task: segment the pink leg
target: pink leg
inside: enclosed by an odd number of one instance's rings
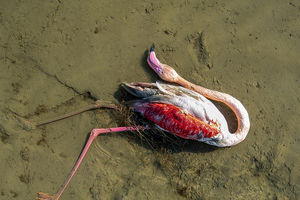
[[[118,132],[131,131],[138,130],[142,130],[149,129],[149,127],[141,126],[138,126],[134,127],[118,127],[114,128],[98,129],[93,129],[91,132],[88,140],[76,163],[72,169],[70,173],[63,184],[61,186],[58,191],[55,195],[51,195],[44,193],[40,192],[38,195],[38,198],[35,199],[40,200],[59,200],[64,191],[67,187],[71,179],[75,173],[81,163],[89,148],[93,141],[98,135],[103,133]]]

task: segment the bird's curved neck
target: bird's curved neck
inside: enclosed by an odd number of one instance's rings
[[[186,80],[179,76],[178,81],[177,79],[176,83],[184,87],[194,91],[210,99],[221,102],[225,104],[233,110],[237,118],[238,122],[238,127],[234,134],[230,134],[231,140],[232,145],[238,144],[240,142],[244,140],[248,133],[250,128],[250,123],[249,116],[247,111],[240,101],[229,95],[228,94],[212,90],[196,85]]]

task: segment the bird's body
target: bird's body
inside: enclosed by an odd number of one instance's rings
[[[142,83],[136,82],[128,84],[124,82],[123,87],[133,95],[142,99],[131,102],[131,106],[145,118],[151,121],[160,128],[170,132],[182,138],[195,140],[219,147],[224,147],[236,145],[245,139],[250,129],[250,121],[247,111],[240,101],[228,94],[212,90],[193,84],[179,76],[173,68],[160,62],[156,56],[154,50],[154,46],[152,46],[147,59],[149,66],[164,80],[170,83],[175,83],[181,86],[161,83]],[[222,102],[232,109],[236,116],[238,121],[238,127],[235,133],[230,133],[225,118],[212,102],[206,98]]]
[[[142,99],[131,101],[129,104],[145,118],[153,122],[155,125],[164,130],[172,133],[182,138],[196,140],[210,144],[213,143],[217,146],[223,146],[222,141],[224,135],[229,134],[228,127],[225,118],[212,102],[200,94],[180,86],[156,82],[157,83],[140,83],[136,82],[134,83],[124,83],[123,86],[128,92]]]

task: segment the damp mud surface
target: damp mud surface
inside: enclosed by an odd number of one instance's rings
[[[148,138],[150,142],[140,139],[136,132],[114,133],[99,136],[93,144],[82,164],[63,195],[62,199],[218,199],[300,199],[300,181],[299,160],[300,146],[300,58],[300,2],[295,0],[249,1],[172,0],[168,1],[81,1],[75,0],[41,1],[1,0],[0,17],[0,200],[35,199],[37,192],[55,193],[71,169],[83,146],[90,131],[94,128],[104,128],[124,125],[117,112],[110,110],[95,110],[34,129],[27,129],[19,125],[13,116],[17,115],[33,122],[44,120],[90,105],[96,99],[121,103],[125,93],[119,87],[122,82],[153,82],[159,79],[146,64],[147,50],[154,42],[159,59],[173,67],[184,78],[201,86],[231,94],[242,102],[249,112],[251,128],[246,140],[236,146],[228,148],[215,148],[202,143],[173,138],[164,142],[164,137]],[[236,122],[229,109],[224,109],[225,116],[234,130]],[[145,131],[146,136],[153,133]]]

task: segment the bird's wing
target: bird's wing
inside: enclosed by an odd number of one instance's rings
[[[220,124],[225,124],[221,126],[226,128],[227,124],[225,118],[212,102],[200,94],[180,86],[165,83],[156,81],[156,83],[141,83],[139,82],[127,84],[122,85],[126,90],[135,96],[142,98],[143,99],[134,100],[126,103],[128,105],[134,107],[134,105],[147,102],[155,102],[174,105],[178,107],[183,111],[189,114],[194,116],[204,122],[209,123],[214,122]]]
[[[179,107],[186,112],[190,114],[207,123],[212,122],[210,121],[217,122],[226,121],[224,117],[220,111],[216,107],[212,102],[202,95],[188,89],[178,86],[156,82],[157,86],[162,93],[166,93],[167,90],[167,94],[163,95],[154,95],[149,98],[151,99],[163,102],[170,103]]]

